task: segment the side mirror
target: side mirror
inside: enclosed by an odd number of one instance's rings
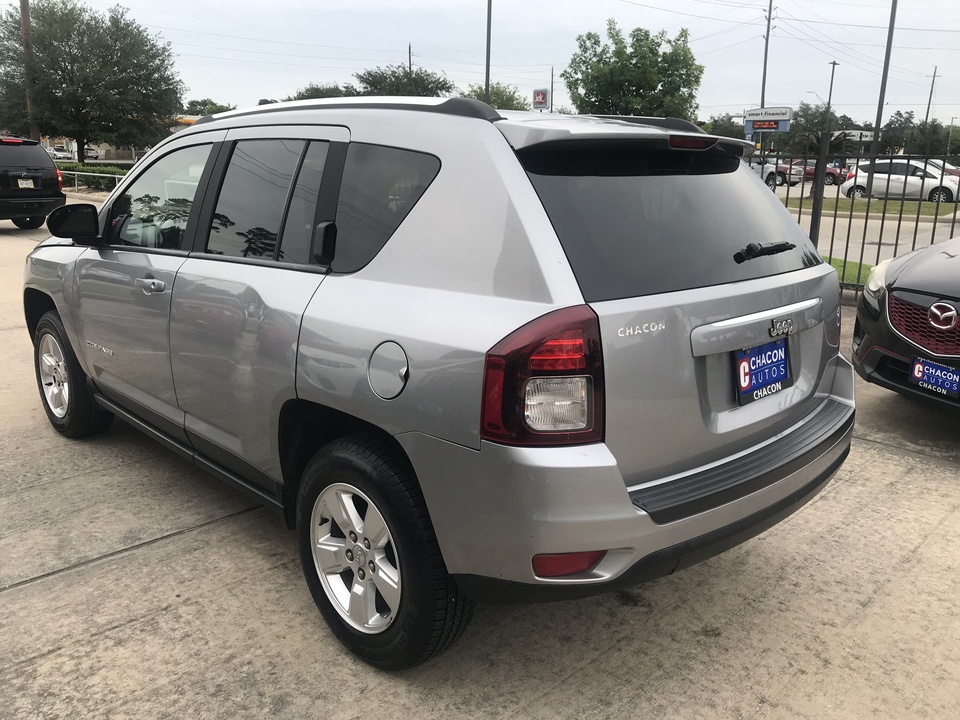
[[[82,203],[76,204],[64,205],[54,210],[47,218],[47,227],[53,236],[72,239],[77,245],[95,245],[99,237],[99,223],[97,207],[91,204]]]
[[[315,228],[311,244],[311,255],[314,261],[320,265],[330,269],[335,255],[337,232],[337,228],[334,222],[321,222]]]

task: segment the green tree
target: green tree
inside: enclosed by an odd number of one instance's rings
[[[306,86],[298,90],[294,95],[284,98],[284,101],[327,98],[338,97],[351,97],[359,94],[356,88],[349,84],[345,84],[341,87],[339,84],[333,83],[317,84],[319,83],[311,83]]]
[[[817,133],[829,130],[834,131],[841,129],[840,120],[831,107],[828,117],[826,103],[813,104],[800,101],[798,108],[794,110],[791,122],[791,133],[798,133],[802,132]]]
[[[731,114],[718,115],[711,116],[705,125],[704,130],[711,134],[743,140],[745,137],[743,125],[734,120]]]
[[[431,72],[419,67],[411,69],[404,65],[389,65],[384,68],[377,67],[354,74],[360,84],[359,93],[360,95],[447,97],[458,91],[453,82],[441,74]]]
[[[607,21],[607,37],[609,44],[603,42],[597,33],[590,32],[577,37],[578,49],[561,75],[567,87],[573,104],[580,114],[594,114],[669,116],[695,120],[697,106],[696,97],[704,68],[696,62],[688,43],[688,31],[683,29],[671,40],[664,31],[654,34],[644,28],[634,28],[626,38],[614,20]]]
[[[490,105],[497,109],[508,110],[530,110],[530,103],[519,92],[516,87],[494,81],[490,86]],[[480,84],[471,84],[466,92],[462,93],[462,97],[468,97],[485,101],[485,86]]]
[[[886,124],[882,126],[880,138],[881,151],[888,153],[897,153],[905,148],[909,139],[914,135],[916,128],[915,118],[913,111],[904,112],[897,110],[890,118]]]
[[[83,148],[89,142],[108,142],[120,147],[152,144],[168,134],[170,121],[181,110],[184,87],[176,72],[171,46],[129,18],[125,9],[115,6],[103,14],[73,0],[38,0],[32,7],[34,100],[36,118],[43,134],[73,138],[80,149],[78,160],[83,163]],[[19,7],[12,6],[0,16],[0,125],[14,132],[26,132],[24,68]]]
[[[210,98],[204,98],[202,99],[196,99],[188,101],[184,109],[184,114],[191,115],[209,115],[236,109],[235,105],[218,104]]]

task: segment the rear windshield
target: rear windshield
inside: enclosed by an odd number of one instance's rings
[[[593,302],[683,290],[768,276],[821,264],[817,250],[778,200],[740,160],[717,152],[666,151],[581,147],[570,150],[531,150],[518,153],[560,240],[587,302]],[[736,263],[734,256],[750,243],[791,243],[795,248]]]
[[[54,165],[53,161],[46,151],[39,145],[33,145],[6,143],[0,143],[0,167],[48,167]]]

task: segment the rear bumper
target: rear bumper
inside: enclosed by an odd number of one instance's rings
[[[0,198],[0,219],[9,219],[27,217],[45,217],[56,208],[65,204],[66,198],[61,192],[58,197],[19,198],[13,199]]]
[[[852,366],[839,355],[834,362],[832,390],[821,397],[817,408],[794,429],[756,451],[759,457],[765,453],[762,470],[743,481],[744,487],[731,495],[729,486],[698,485],[682,516],[660,522],[633,502],[613,456],[604,444],[565,448],[516,448],[483,443],[480,452],[414,433],[398,436],[417,472],[447,568],[467,595],[486,602],[518,602],[556,600],[597,594],[668,574],[751,538],[800,508],[825,486],[849,453],[854,419]],[[579,552],[605,550],[604,558],[590,571],[560,578],[540,578],[533,573],[532,558],[539,554]],[[798,445],[789,441],[826,414],[832,419]],[[770,448],[784,447],[780,462],[770,462]],[[705,483],[713,482],[716,464],[702,474]],[[731,467],[744,459],[742,455],[730,461]]]

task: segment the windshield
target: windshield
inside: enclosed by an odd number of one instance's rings
[[[676,291],[752,279],[819,265],[822,261],[812,243],[774,195],[739,160],[718,153],[582,148],[571,150],[526,151],[518,154],[541,200],[566,253],[586,301],[590,302]],[[735,256],[751,243],[793,245],[788,250],[736,262]]]

